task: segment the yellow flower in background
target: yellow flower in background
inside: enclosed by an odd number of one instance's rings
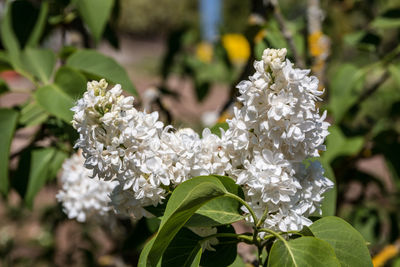
[[[247,40],[243,35],[239,34],[226,34],[222,36],[222,44],[226,50],[229,58],[232,62],[237,64],[241,64],[245,63],[248,59],[250,55],[250,46]]]
[[[213,55],[213,45],[210,43],[206,42],[202,42],[196,46],[196,55],[198,59],[206,63],[210,63],[212,61]]]

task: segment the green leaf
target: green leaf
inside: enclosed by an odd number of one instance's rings
[[[33,205],[33,201],[35,196],[43,186],[48,179],[53,177],[58,170],[66,156],[64,152],[57,151],[55,148],[44,148],[32,150],[31,155],[30,170],[28,183],[27,188],[25,195],[24,200],[27,206],[32,207]]]
[[[18,112],[14,110],[0,108],[0,131],[1,135],[0,142],[0,193],[5,195],[8,191],[9,184],[8,175],[8,171],[9,155],[11,143],[17,123],[18,117]]]
[[[59,171],[64,161],[67,159],[68,155],[66,152],[59,150],[57,150],[53,156],[51,162],[48,167],[49,168],[48,173],[48,180],[50,180],[56,178],[57,174]]]
[[[341,121],[348,110],[357,100],[362,88],[364,81],[364,72],[355,66],[351,64],[343,64],[333,76],[331,79],[331,82],[329,90],[330,96],[329,108],[332,113],[336,123],[338,123]]]
[[[326,144],[327,148],[325,152],[322,155],[323,161],[330,164],[333,160],[339,156],[349,156],[356,155],[361,149],[364,143],[364,138],[360,136],[356,137],[347,138],[342,132],[339,127],[335,126],[331,126],[329,129],[330,133],[327,138]]]
[[[149,255],[150,250],[152,247],[155,240],[155,236],[152,237],[152,238],[147,241],[144,247],[141,252],[138,263],[138,267],[147,267],[148,253]],[[156,267],[160,267],[161,266],[161,262],[160,260],[156,266]]]
[[[66,65],[74,68],[89,74],[104,78],[113,83],[118,83],[122,85],[123,89],[132,94],[137,96],[137,93],[126,72],[115,60],[102,54],[92,50],[80,50],[70,56],[67,60]]]
[[[383,29],[396,28],[400,27],[400,8],[395,8],[387,10],[385,12],[376,18],[372,21],[371,26],[374,28],[379,28]]]
[[[361,266],[365,267],[372,266],[371,258],[365,241],[359,232],[358,232],[349,224],[343,220],[337,217],[329,216],[330,217],[325,217],[313,223],[310,227],[315,236],[329,243],[333,248],[339,261],[343,267],[349,266],[347,267]]]
[[[12,70],[13,68],[9,59],[9,57],[6,52],[6,51],[3,50],[2,52],[0,49],[0,72],[2,72],[8,70]]]
[[[75,3],[81,16],[83,20],[87,25],[89,29],[93,35],[96,42],[97,43],[100,39],[105,29],[106,23],[109,18],[114,4],[114,0],[76,0]]]
[[[334,187],[323,194],[324,198],[322,202],[321,208],[323,217],[328,216],[332,216],[336,214],[337,189],[336,181],[334,173],[329,163],[324,162],[323,157],[321,160],[321,164],[322,164],[325,171],[325,176],[333,182],[334,182]]]
[[[238,255],[237,254],[235,261],[228,267],[246,267],[246,266],[242,258]]]
[[[25,70],[31,73],[44,83],[48,83],[50,79],[53,72],[56,61],[56,56],[54,52],[48,49],[26,48],[21,55],[21,61],[24,65]]]
[[[244,219],[244,216],[242,216],[239,209],[241,205],[235,200],[230,198],[224,197],[214,199],[207,203],[199,209],[196,212],[189,220],[184,226],[199,227],[207,227],[223,225],[232,223]]]
[[[46,25],[46,21],[49,10],[49,5],[47,1],[43,1],[41,4],[41,8],[35,25],[32,31],[26,44],[26,46],[32,47],[36,47],[38,44],[42,35]]]
[[[73,117],[73,113],[70,109],[74,106],[74,100],[69,96],[55,84],[51,84],[40,88],[34,93],[34,96],[39,105],[49,113],[55,116],[64,120],[65,122],[70,123]]]
[[[161,267],[172,267],[177,266],[188,267],[192,266],[193,262],[197,261],[198,257],[197,267],[199,265],[202,250],[201,246],[199,242],[201,238],[190,230],[185,228],[181,228],[179,232],[175,236],[166,250],[162,258],[161,263]],[[197,256],[200,251],[200,257]]]
[[[0,32],[2,43],[8,54],[10,59],[11,63],[14,64],[14,62],[19,60],[20,46],[16,36],[13,30],[12,23],[11,10],[11,6],[10,2],[7,2],[6,6],[5,4],[4,15],[0,24]]]
[[[213,267],[228,266],[234,262],[237,255],[237,240],[232,238],[224,237],[218,237],[218,244],[212,246],[216,251],[205,250],[202,255],[200,265],[206,267]],[[230,233],[234,234],[235,232],[234,228],[230,224],[225,226],[221,226],[217,228],[219,233]]]
[[[220,137],[221,137],[221,133],[220,128],[221,128],[226,131],[229,127],[228,123],[224,122],[217,123],[210,129],[212,133],[218,135]]]
[[[35,101],[31,101],[26,105],[22,108],[19,119],[19,123],[25,126],[32,126],[40,124],[47,120],[48,116],[49,116],[47,112]]]
[[[199,266],[199,264],[204,267],[213,267],[228,266],[235,260],[237,253],[237,241],[238,240],[226,237],[218,237],[219,244],[211,246],[216,250],[214,251],[205,250],[202,254],[201,244],[200,242],[203,238],[186,228],[181,228],[181,230],[177,233],[164,253],[161,262],[161,266],[165,267],[186,266]],[[217,228],[219,233],[236,233],[231,225],[227,226],[221,226]],[[197,260],[201,261],[197,262]]]
[[[86,78],[82,74],[75,70],[69,67],[63,66],[58,69],[58,70],[55,75],[54,82],[56,84],[67,94],[73,99],[77,99],[81,97],[82,97],[82,95],[86,90],[86,82],[87,82]]]
[[[25,48],[30,35],[33,30],[39,14],[39,10],[35,4],[34,5],[32,1],[19,0],[15,1],[11,1],[11,8],[12,28],[16,36],[21,47],[21,50]]]
[[[6,92],[10,91],[10,90],[7,84],[4,80],[0,78],[0,95]]]
[[[371,23],[371,26],[375,28],[389,29],[390,28],[396,28],[400,27],[400,19],[394,19],[390,18],[378,17]]]
[[[397,84],[397,86],[400,86],[400,67],[397,65],[390,64],[388,68],[389,71],[392,77],[395,81]]]
[[[199,267],[200,265],[200,263],[202,252],[201,246],[200,248],[198,248],[197,252],[194,259],[193,260],[191,265],[189,266],[192,267]]]
[[[310,266],[339,267],[341,266],[331,246],[326,242],[314,237],[302,237],[288,241],[277,240],[273,245],[271,249],[268,261],[268,267],[292,267]],[[353,265],[356,266],[363,266],[361,265]]]
[[[193,178],[179,185],[173,192],[169,200],[157,235],[154,243],[149,253],[148,262],[147,260],[148,266],[156,266],[165,250],[174,237],[182,227],[198,209],[209,201],[216,198],[226,196],[239,192],[239,189],[231,190],[238,187],[233,180],[228,177],[218,176],[212,176],[202,176]]]

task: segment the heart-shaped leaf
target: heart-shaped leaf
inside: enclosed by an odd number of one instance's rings
[[[372,266],[371,258],[365,241],[359,232],[356,230],[349,224],[342,219],[332,216],[321,218],[321,219],[313,223],[310,227],[310,229],[316,237],[329,243],[333,248],[338,259],[343,267],[363,266],[367,267]]]

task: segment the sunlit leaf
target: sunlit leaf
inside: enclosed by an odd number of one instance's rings
[[[361,149],[364,143],[364,138],[360,136],[356,137],[347,138],[342,132],[339,127],[335,126],[331,126],[329,129],[330,133],[327,138],[326,144],[327,148],[325,152],[323,152],[322,157],[323,157],[323,161],[330,164],[333,160],[339,156],[349,156],[356,155]]]
[[[72,98],[64,92],[61,88],[56,85],[52,84],[39,88],[34,94],[35,98],[39,105],[45,110],[49,113],[64,120],[65,122],[69,123],[72,119],[73,113],[70,109],[74,106],[74,102]]]
[[[181,228],[200,207],[215,198],[226,196],[229,194],[234,194],[239,191],[237,188],[238,187],[233,180],[227,177],[217,176],[199,176],[191,179],[179,185],[173,192],[169,200],[158,232],[153,245],[149,253],[147,262],[148,266],[156,266],[165,250],[176,234]]]
[[[49,116],[47,112],[35,101],[32,101],[26,105],[22,108],[21,113],[19,119],[19,123],[26,126],[31,126],[40,124],[44,122],[48,117]]]
[[[128,92],[134,95],[137,95],[137,93],[125,70],[113,59],[93,50],[80,50],[70,56],[67,60],[66,65],[89,74],[94,75],[100,78],[105,78],[109,82],[121,84],[123,89]]]
[[[86,91],[86,84],[87,80],[82,74],[75,70],[69,67],[63,66],[57,70],[55,75],[54,82],[57,86],[61,89],[73,99],[75,100],[82,97],[83,93]]]
[[[330,100],[329,105],[329,110],[331,111],[336,123],[338,123],[341,121],[348,110],[357,100],[362,88],[364,80],[364,72],[360,70],[356,66],[349,64],[343,64],[333,76],[331,79],[331,83],[329,87]]]
[[[292,267],[309,266],[340,267],[341,265],[336,257],[333,249],[329,243],[314,237],[307,237],[302,237],[292,240],[287,241],[277,240],[272,246],[268,260],[268,267]],[[361,265],[353,265],[356,266],[363,266]]]
[[[371,258],[365,241],[359,232],[358,232],[349,224],[342,219],[337,217],[330,216],[322,218],[311,225],[310,228],[316,237],[329,243],[333,248],[337,257],[340,262],[341,266],[346,267],[361,266],[365,267],[372,266]]]
[[[21,61],[24,65],[24,69],[32,74],[38,78],[44,83],[48,83],[50,79],[53,72],[56,61],[56,56],[54,52],[48,49],[26,48],[21,55]]]

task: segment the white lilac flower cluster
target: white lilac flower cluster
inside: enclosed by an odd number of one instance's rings
[[[116,184],[114,181],[105,181],[98,178],[90,178],[91,171],[83,167],[84,159],[81,153],[76,153],[64,162],[62,168],[61,183],[62,185],[60,190],[56,196],[57,200],[62,203],[63,209],[70,219],[75,219],[80,222],[85,222],[88,218],[95,217],[99,219],[106,217],[112,213],[111,207],[109,206],[110,200],[109,196]]]
[[[161,203],[169,191],[181,183],[192,177],[211,174],[224,174],[229,165],[229,160],[224,154],[222,139],[211,133],[209,129],[204,129],[202,138],[191,129],[183,129],[176,131],[170,126],[164,127],[163,123],[158,120],[158,112],[149,113],[138,111],[133,107],[133,97],[124,97],[119,84],[109,90],[104,79],[99,82],[89,82],[87,91],[73,109],[74,113],[73,125],[81,135],[75,147],[81,148],[86,159],[85,166],[93,171],[93,175],[105,180],[114,179],[119,182],[111,195],[113,208],[119,213],[138,219],[148,214],[144,207]]]
[[[327,130],[329,123],[325,122],[326,113],[320,116],[316,103],[323,92],[318,90],[318,78],[309,75],[309,70],[294,69],[291,62],[285,58],[287,49],[265,49],[261,61],[255,61],[254,65],[256,72],[245,81],[238,84],[240,95],[238,99],[241,104],[241,108],[234,108],[234,118],[228,121],[229,127],[225,137],[230,141],[226,151],[230,155],[232,167],[228,173],[236,182],[244,188],[246,199],[260,218],[266,210],[268,215],[263,227],[282,231],[299,230],[304,226],[312,223],[307,217],[318,210],[322,200],[322,193],[333,186],[332,182],[324,177],[324,170],[318,161],[308,161],[309,158],[319,156],[318,150],[324,150],[323,140],[329,134]]]
[[[221,130],[221,138],[211,132],[208,128],[204,130],[201,137],[191,129],[174,130],[172,126],[166,126],[158,120],[158,113],[147,113],[136,110],[133,105],[134,97],[124,97],[119,84],[110,89],[104,80],[89,82],[87,91],[74,108],[73,126],[81,135],[75,146],[82,149],[86,168],[93,170],[93,175],[105,180],[114,180],[118,182],[111,195],[112,205],[117,212],[137,219],[149,214],[143,207],[161,203],[169,192],[179,184],[195,176],[213,174],[228,174],[244,189],[246,200],[260,218],[267,210],[267,218],[263,226],[271,229],[283,231],[298,230],[311,223],[306,216],[319,211],[323,193],[334,185],[324,175],[324,171],[320,163],[308,159],[319,156],[318,150],[324,150],[323,142],[328,133],[327,129],[329,125],[325,120],[325,112],[321,117],[316,104],[322,92],[318,91],[318,79],[309,75],[309,70],[294,69],[291,62],[285,59],[286,49],[265,49],[262,60],[254,62],[256,73],[238,85],[240,108],[235,108],[233,120],[228,120],[229,128],[226,133]]]

